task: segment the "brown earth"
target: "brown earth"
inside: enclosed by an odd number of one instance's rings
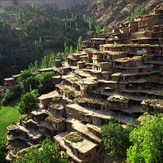
[[[148,13],[162,3],[163,3],[162,0],[94,0],[94,1],[91,6],[89,6],[86,13],[92,17],[98,22],[102,22],[111,27],[115,27],[119,25],[120,23],[128,20],[128,18],[134,10],[137,7],[143,4],[145,5],[145,14]],[[114,1],[115,3],[113,4],[112,5],[110,1]]]

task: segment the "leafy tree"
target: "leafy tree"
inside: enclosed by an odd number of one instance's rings
[[[22,96],[20,101],[18,105],[19,105],[19,110],[21,114],[29,113],[30,112],[35,108],[37,107],[36,102],[36,98],[37,100],[35,93],[31,92],[28,92],[26,93]]]
[[[100,34],[102,27],[102,25],[101,24],[97,24],[96,29],[96,34]]]
[[[8,102],[14,98],[14,92],[11,91],[7,89],[5,93],[4,94],[3,98],[1,102],[2,105],[6,105]]]
[[[131,20],[135,18],[137,16],[138,16],[142,15],[145,11],[145,5],[143,4],[139,6],[134,9],[134,10],[129,17],[129,20]]]
[[[72,54],[74,50],[73,49],[72,44],[70,47],[69,53]]]
[[[23,90],[24,92],[28,92],[30,89],[31,86],[34,90],[34,86],[37,85],[37,81],[35,80],[33,74],[29,71],[31,70],[24,70],[24,72],[23,70],[18,78],[18,82],[20,86]]]
[[[46,163],[44,162],[49,163],[69,163],[69,161],[66,155],[65,154],[61,154],[59,151],[59,147],[53,143],[53,142],[48,139],[45,139],[41,144],[41,148],[37,149],[39,148],[30,148],[25,156],[17,158],[15,161],[15,163],[20,163],[24,162],[25,163],[25,162],[32,163]]]
[[[24,92],[29,92],[31,90],[37,89],[39,93],[45,93],[51,88],[52,84],[51,79],[53,75],[53,73],[49,72],[42,73],[38,75],[34,75],[29,71],[31,70],[26,70],[24,71],[23,71],[18,79],[19,83],[19,85],[23,88]]]
[[[47,72],[43,73],[37,76],[39,82],[38,89],[38,90],[40,94],[45,93],[50,90],[50,89],[52,86],[52,79],[53,73],[51,72]]]
[[[64,45],[64,51],[65,57],[66,59],[69,53],[69,49],[65,40]]]
[[[77,50],[81,50],[81,48],[82,36],[79,36],[77,46]]]
[[[129,138],[129,134],[131,130],[131,127],[122,127],[122,125],[116,122],[111,121],[111,122],[103,126],[102,129],[101,133],[102,135],[104,145],[107,150],[108,148],[108,155],[115,158],[124,158],[126,155],[126,151],[127,149],[130,145]]]
[[[149,118],[143,121],[142,126],[139,127],[134,129],[130,134],[130,141],[134,144],[128,149],[127,154],[127,162],[132,163],[159,163],[163,161],[163,115],[158,115],[151,118]]]

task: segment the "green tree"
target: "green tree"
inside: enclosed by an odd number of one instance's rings
[[[131,127],[124,127],[120,124],[116,122],[112,122],[111,120],[111,122],[103,126],[102,129],[101,133],[103,140],[104,145],[107,150],[108,148],[108,155],[115,158],[125,158],[127,149],[130,145],[129,138],[129,134],[131,130]]]
[[[27,92],[31,89],[36,89],[39,83],[37,82],[39,82],[31,72],[30,70],[26,70],[22,71],[18,79],[18,82],[20,86],[24,92]]]
[[[66,59],[69,53],[69,49],[65,40],[64,45],[64,51],[65,57]]]
[[[5,105],[9,102],[14,98],[14,92],[11,91],[7,89],[4,94],[1,102],[2,105]]]
[[[163,160],[163,115],[158,115],[147,119],[143,121],[142,126],[139,127],[134,129],[130,134],[130,140],[133,144],[127,151],[127,162],[130,163],[161,163]]]
[[[97,24],[96,29],[96,34],[100,34],[102,27],[102,25],[101,24]]]
[[[53,143],[53,142],[48,139],[46,139],[41,143],[41,147],[39,149],[37,148],[30,148],[25,156],[21,157],[20,157],[14,161],[16,162],[14,163],[23,163],[21,162],[28,163],[46,163],[44,162],[49,163],[70,163],[66,155],[65,154],[61,154],[59,151],[59,147]]]
[[[145,10],[145,5],[143,4],[139,6],[134,9],[134,10],[129,17],[129,20],[131,20],[135,18],[136,16],[140,16],[140,15],[144,14]]]
[[[82,36],[79,36],[77,46],[77,50],[81,50],[81,48]]]
[[[39,80],[38,91],[40,94],[48,92],[52,86],[52,76],[55,75],[51,72],[46,72],[44,73],[43,73],[37,76],[37,77],[38,82]]]
[[[37,99],[35,93],[29,92],[28,92],[23,95],[22,96],[20,101],[19,104],[18,103],[20,113],[23,114],[31,112],[33,109],[37,107],[36,102]]]
[[[70,49],[69,52],[71,54],[72,54],[74,50],[73,49],[72,44],[69,49]]]

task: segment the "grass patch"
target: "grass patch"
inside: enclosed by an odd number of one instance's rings
[[[16,108],[12,107],[2,107],[4,106],[0,107],[0,138],[2,138],[2,139],[6,137],[6,130],[7,126],[13,123],[17,123],[18,122],[20,117],[20,112],[19,114],[18,108],[14,107]]]

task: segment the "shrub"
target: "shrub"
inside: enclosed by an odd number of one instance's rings
[[[26,162],[31,163],[46,163],[44,162],[49,163],[70,163],[66,155],[65,154],[61,154],[59,150],[59,147],[52,142],[51,140],[47,139],[45,139],[41,144],[41,148],[31,148],[28,150],[26,155],[18,158],[13,162],[18,163]]]
[[[37,99],[34,93],[28,92],[22,96],[20,101],[19,104],[19,110],[21,114],[29,113],[30,112],[35,108],[36,108],[37,104],[36,106],[36,101]]]
[[[5,105],[9,102],[14,98],[14,92],[11,91],[7,89],[2,99],[1,104],[4,105]]]
[[[163,161],[163,115],[156,115],[158,116],[150,117],[148,118],[143,121],[142,126],[139,127],[134,129],[130,134],[130,140],[133,144],[127,151],[127,162],[130,163],[139,163],[137,162],[146,163],[159,163]]]
[[[120,124],[116,122],[112,121],[111,122],[103,126],[102,129],[101,133],[102,135],[104,145],[107,150],[108,148],[108,155],[115,158],[125,158],[127,149],[130,145],[129,138],[129,134],[132,128],[130,127],[124,127]]]

